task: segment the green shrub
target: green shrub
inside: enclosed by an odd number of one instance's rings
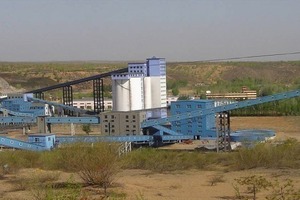
[[[279,144],[269,143],[261,143],[252,148],[243,148],[233,155],[235,155],[234,158],[236,165],[234,166],[238,169],[247,169],[259,167],[277,168],[284,167],[295,168],[299,168],[300,164],[300,143],[295,139],[289,139]]]
[[[115,175],[118,171],[119,167],[118,160],[118,153],[116,144],[101,143],[96,143],[92,145],[90,144],[75,144],[69,145],[63,148],[58,150],[58,162],[63,170],[72,171],[78,173],[84,182],[88,185],[97,185],[103,188],[106,195],[107,188],[111,186],[113,182]]]
[[[146,148],[132,152],[123,158],[123,168],[138,169],[143,169],[150,170],[158,172],[163,172],[179,170],[194,169],[203,169],[207,168],[210,164],[214,164],[218,162],[217,159],[212,159],[205,154],[198,152],[175,151],[154,149],[150,148]],[[217,154],[214,155],[218,156]]]
[[[15,172],[22,168],[28,168],[37,166],[40,154],[39,152],[27,151],[23,151],[18,150],[14,151],[9,151],[1,153],[0,154],[0,163],[1,169],[4,165],[7,166],[7,172]]]

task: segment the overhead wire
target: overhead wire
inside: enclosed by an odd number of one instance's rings
[[[233,57],[225,58],[209,59],[205,60],[193,61],[191,62],[210,62],[223,61],[238,60],[245,59],[256,58],[269,57],[280,56],[291,55],[295,55],[300,54],[300,51],[295,51],[297,52],[289,52],[281,53],[267,54],[255,55],[247,56]]]

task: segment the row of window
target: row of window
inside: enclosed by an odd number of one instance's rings
[[[188,132],[189,133],[194,133],[192,132],[197,133],[201,133],[201,131],[199,130],[194,131],[190,130],[184,130],[176,129],[178,130],[173,130],[178,133],[184,132],[184,133]]]
[[[108,130],[110,129],[105,129],[104,132],[107,133],[115,133],[115,129],[112,129]],[[137,131],[135,130],[131,130],[127,129],[124,131],[129,132],[133,132],[133,133]]]
[[[186,106],[186,108],[192,108],[192,105],[188,104],[184,106]],[[175,107],[177,108],[181,108],[181,105],[180,104],[176,104]],[[196,105],[197,108],[202,108],[202,105]]]
[[[115,116],[114,115],[110,115],[111,120],[112,119],[115,119]],[[136,116],[135,115],[131,115],[132,119],[136,119]],[[108,115],[104,115],[104,118],[107,119],[109,118]],[[128,119],[129,119],[129,115],[126,115],[125,118]]]
[[[143,70],[134,70],[130,72],[137,73],[143,73]]]
[[[136,69],[134,68],[140,69],[138,68],[143,68],[143,66],[132,66],[128,67],[131,68]]]

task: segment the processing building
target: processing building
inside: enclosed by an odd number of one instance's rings
[[[205,115],[197,117],[187,119],[183,119],[178,121],[173,121],[171,124],[172,130],[180,134],[193,135],[195,140],[196,139],[200,139],[200,135],[202,137],[216,137],[216,125],[215,114],[208,114],[210,115]],[[177,115],[190,112],[197,110],[213,108],[214,106],[214,101],[212,100],[202,100],[198,99],[200,100],[183,100],[172,102],[171,103],[171,115]]]
[[[148,59],[144,62],[136,63],[128,63],[128,73],[120,73],[112,74],[111,78],[112,80],[112,111],[108,113],[108,112],[101,113],[101,129],[102,134],[115,135],[121,134],[124,135],[131,133],[139,135],[143,133],[140,127],[141,122],[147,119],[167,118],[167,99],[166,76],[166,62],[164,58],[159,58],[153,57]]]

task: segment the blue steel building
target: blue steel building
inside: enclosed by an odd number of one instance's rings
[[[216,129],[215,114],[208,114],[210,115],[206,115],[172,122],[171,125],[171,129],[179,134],[192,135],[193,135],[195,139],[205,138],[210,137],[215,137],[217,136]],[[214,101],[212,100],[178,100],[180,101],[171,102],[171,115],[176,115],[185,113],[201,109],[206,109],[213,108],[214,106]]]
[[[23,115],[32,116],[40,116],[51,115],[51,114],[53,107],[51,109],[49,106],[42,103],[37,103],[25,101],[26,99],[26,95],[20,94],[9,94],[6,99],[1,102],[1,111],[3,111],[7,108],[8,113],[14,115],[19,115],[16,113],[23,113]]]

